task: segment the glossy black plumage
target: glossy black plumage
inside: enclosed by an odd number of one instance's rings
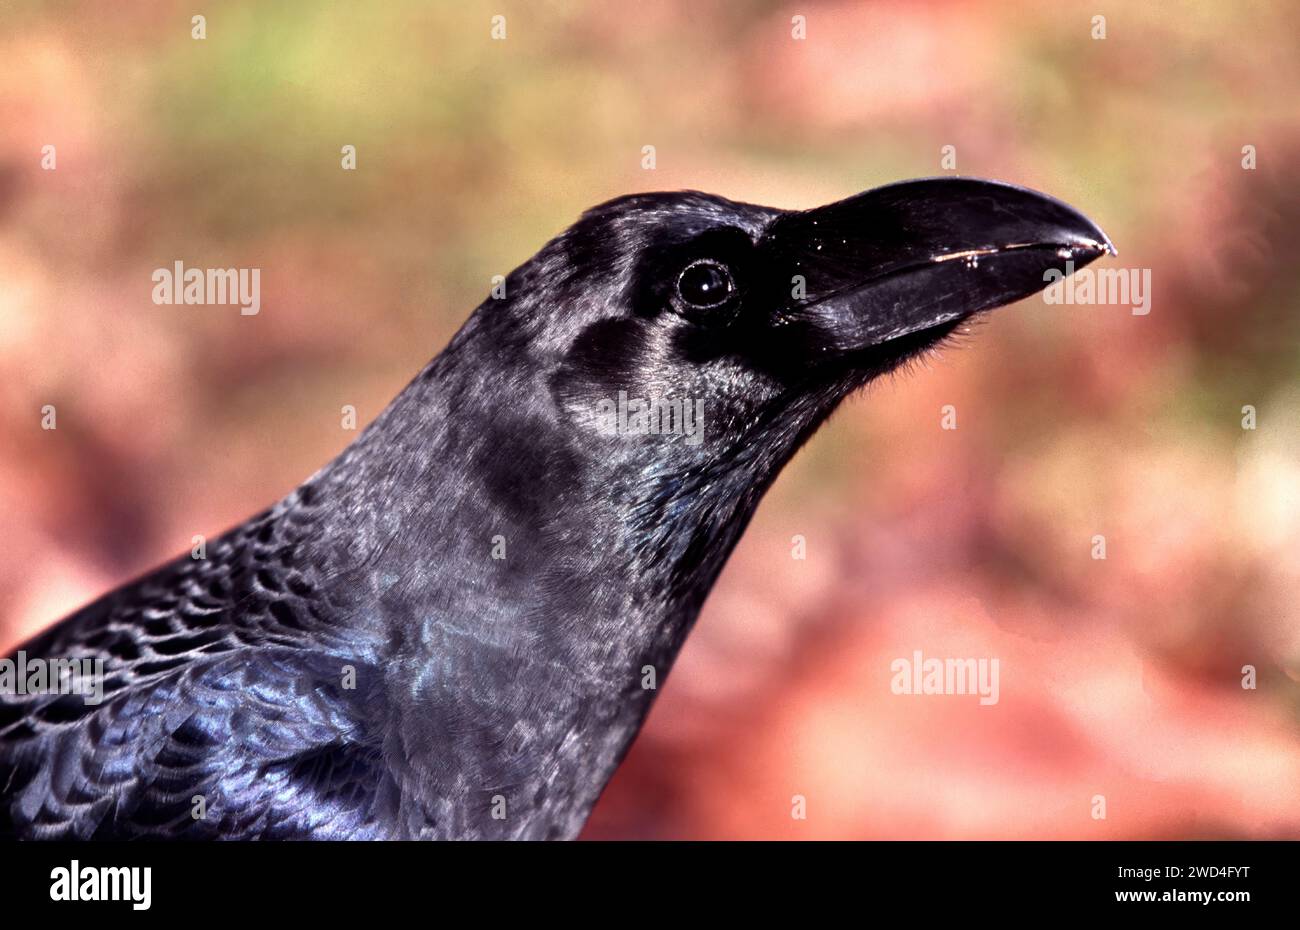
[[[205,560],[187,556],[94,602],[22,648],[29,657],[103,657],[107,673],[104,703],[89,706],[78,696],[0,695],[0,836],[96,838],[550,838],[574,836],[633,738],[656,691],[643,688],[647,667],[662,681],[728,554],[779,469],[848,392],[943,338],[965,317],[1041,289],[1044,269],[1086,264],[1110,248],[1100,230],[1065,205],[1026,191],[979,181],[939,180],[886,187],[816,211],[789,213],[695,193],[637,195],[597,207],[507,278],[505,299],[484,301],[453,340],[351,447],[279,504],[209,544]],[[621,393],[638,398],[674,397],[704,404],[703,434],[614,435],[600,425],[597,409]],[[682,270],[703,260],[710,268],[688,280],[700,304],[723,292],[727,300],[703,309],[682,297]],[[983,269],[947,261],[967,251],[980,254]]]

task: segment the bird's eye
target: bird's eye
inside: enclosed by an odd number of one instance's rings
[[[717,307],[726,302],[736,290],[732,275],[726,266],[710,259],[702,259],[691,263],[681,273],[677,282],[677,290],[680,297],[684,302],[694,308],[705,309]]]

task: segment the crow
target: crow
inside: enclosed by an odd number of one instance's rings
[[[697,192],[635,194],[593,208],[514,272],[352,445],[280,502],[212,542],[81,609],[9,656],[7,669],[71,659],[96,663],[98,696],[65,687],[7,688],[0,698],[0,836],[23,838],[297,839],[574,838],[634,738],[683,642],[726,559],[777,473],[847,394],[942,342],[972,315],[1027,297],[1054,277],[1115,250],[1097,225],[1055,198],[1001,183],[954,177],[896,183],[805,212],[773,209]]]

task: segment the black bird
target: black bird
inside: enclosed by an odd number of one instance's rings
[[[25,662],[60,657],[103,659],[102,702],[71,693],[0,696],[0,836],[32,838],[574,838],[638,730],[657,691],[643,687],[651,668],[662,682],[726,559],[778,471],[848,393],[943,340],[968,317],[1039,291],[1050,269],[1079,268],[1113,249],[1098,227],[1064,203],[1018,187],[951,177],[894,184],[807,212],[783,211],[694,192],[629,195],[592,209],[513,273],[355,443],[281,502],[212,542],[203,560],[185,556],[85,607],[21,648]]]

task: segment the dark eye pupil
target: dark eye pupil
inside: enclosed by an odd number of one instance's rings
[[[708,307],[715,306],[725,301],[731,293],[732,287],[731,276],[724,267],[712,262],[703,261],[693,264],[684,270],[678,282],[678,290],[684,300],[697,307]]]

